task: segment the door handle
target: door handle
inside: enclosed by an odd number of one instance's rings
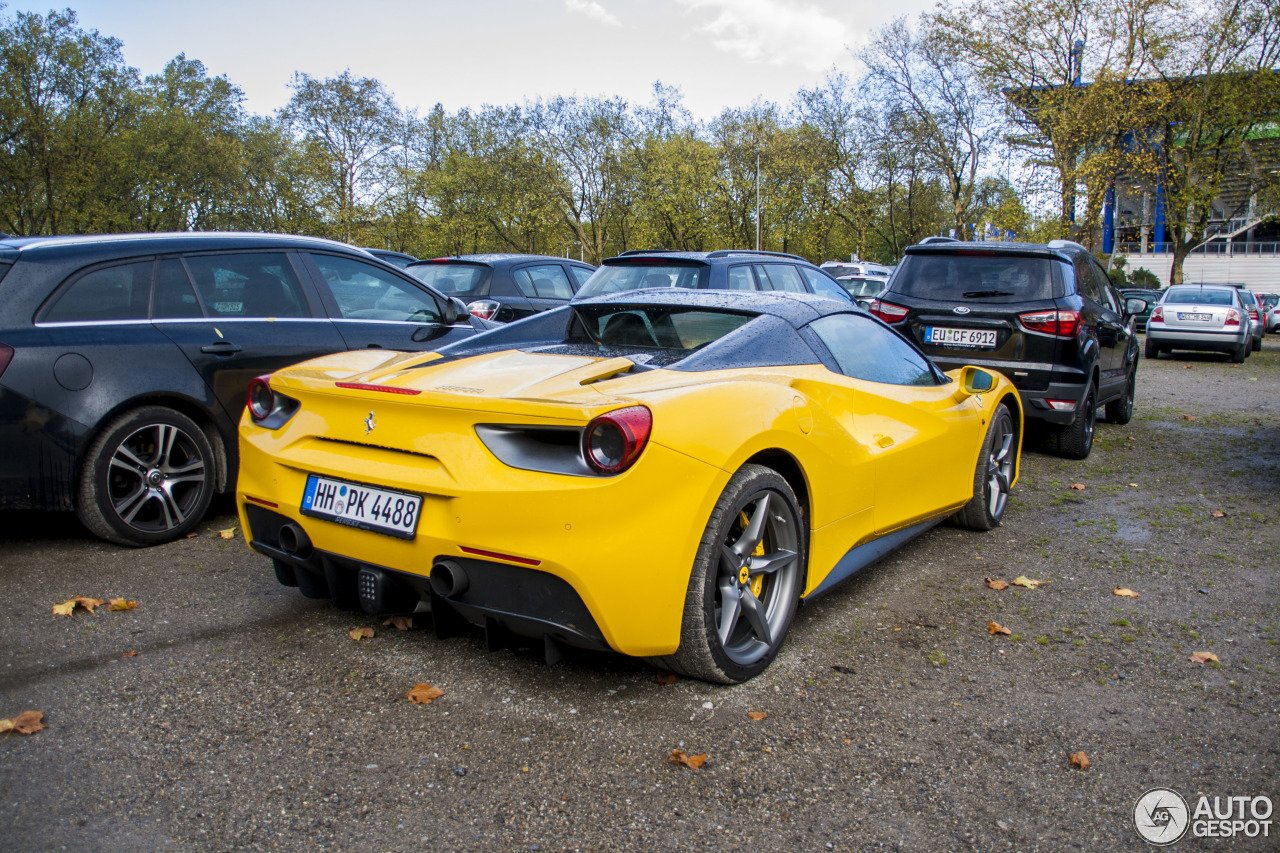
[[[221,341],[213,344],[207,345],[201,347],[201,353],[228,356],[243,350],[241,346],[229,341]]]

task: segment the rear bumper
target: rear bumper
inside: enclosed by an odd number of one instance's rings
[[[1170,329],[1163,326],[1149,325],[1146,333],[1148,340],[1162,347],[1177,349],[1199,350],[1229,352],[1252,338],[1249,332],[1246,328],[1231,331]]]

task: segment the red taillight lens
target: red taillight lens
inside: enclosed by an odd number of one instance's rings
[[[888,323],[894,323],[899,321],[906,317],[909,312],[908,308],[900,306],[877,299],[869,301],[867,306],[867,310],[874,315]]]
[[[1224,326],[1240,326],[1240,313],[1234,308],[1229,308],[1225,319]]]
[[[1249,315],[1251,320],[1256,322],[1258,319],[1258,312],[1254,309],[1250,308],[1249,311]]]
[[[607,413],[592,420],[584,432],[582,440],[582,453],[589,466],[599,474],[612,475],[623,472],[633,464],[646,446],[652,427],[652,416],[650,410],[642,406],[632,406]]]
[[[11,361],[15,350],[11,347],[0,343],[0,375],[1,377]]]
[[[1163,306],[1157,306],[1153,311],[1149,319],[1152,322],[1164,322],[1163,310]]]
[[[477,300],[468,304],[467,308],[470,314],[484,320],[492,320],[500,308],[500,303],[493,300]]]
[[[257,422],[263,421],[270,415],[274,408],[274,393],[269,385],[270,375],[258,376],[251,381],[246,392],[246,405],[252,419]]]
[[[1024,328],[1032,332],[1066,338],[1075,337],[1080,327],[1080,317],[1079,312],[1067,310],[1058,310],[1054,311],[1036,312],[1019,315],[1019,319]]]

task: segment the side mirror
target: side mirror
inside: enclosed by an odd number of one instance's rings
[[[962,369],[960,376],[960,384],[963,391],[969,395],[983,394],[993,389],[996,384],[996,379],[992,374],[985,370],[971,366],[967,366]]]
[[[1134,297],[1131,297],[1125,300],[1125,312],[1129,315],[1137,315],[1146,311],[1150,303],[1146,300]]]
[[[465,304],[458,297],[448,297],[443,309],[443,320],[446,325],[452,325],[462,320],[469,318],[470,314]]]

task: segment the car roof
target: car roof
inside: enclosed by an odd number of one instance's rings
[[[730,259],[756,258],[765,261],[769,260],[799,262],[809,266],[814,266],[808,260],[796,255],[761,250],[735,249],[708,251],[683,251],[655,249],[651,250],[631,250],[604,260],[604,264],[633,262],[647,260],[678,260],[710,263],[717,260]]]
[[[840,313],[867,313],[851,303],[814,294],[783,291],[739,291],[694,289],[662,287],[626,291],[593,298],[573,303],[578,307],[597,305],[674,306],[745,312],[778,317],[797,329],[822,316]]]
[[[11,237],[0,239],[0,248],[24,252],[71,247],[128,245],[147,246],[154,244],[157,250],[174,251],[250,246],[258,247],[296,247],[301,245],[319,248],[339,249],[367,254],[364,250],[348,244],[322,238],[294,235],[250,232],[151,232],[145,233]]]
[[[1051,257],[1070,261],[1073,254],[1089,254],[1088,250],[1080,244],[1064,240],[1056,240],[1046,244],[999,241],[958,241],[947,238],[943,241],[916,244],[906,247],[905,252],[909,254],[971,254],[977,252],[1000,254]]]
[[[556,256],[515,253],[480,253],[476,254],[455,255],[421,259],[410,266],[417,266],[431,263],[462,262],[490,265],[528,261],[550,261],[562,263],[571,263],[575,265],[584,265],[584,262]]]

